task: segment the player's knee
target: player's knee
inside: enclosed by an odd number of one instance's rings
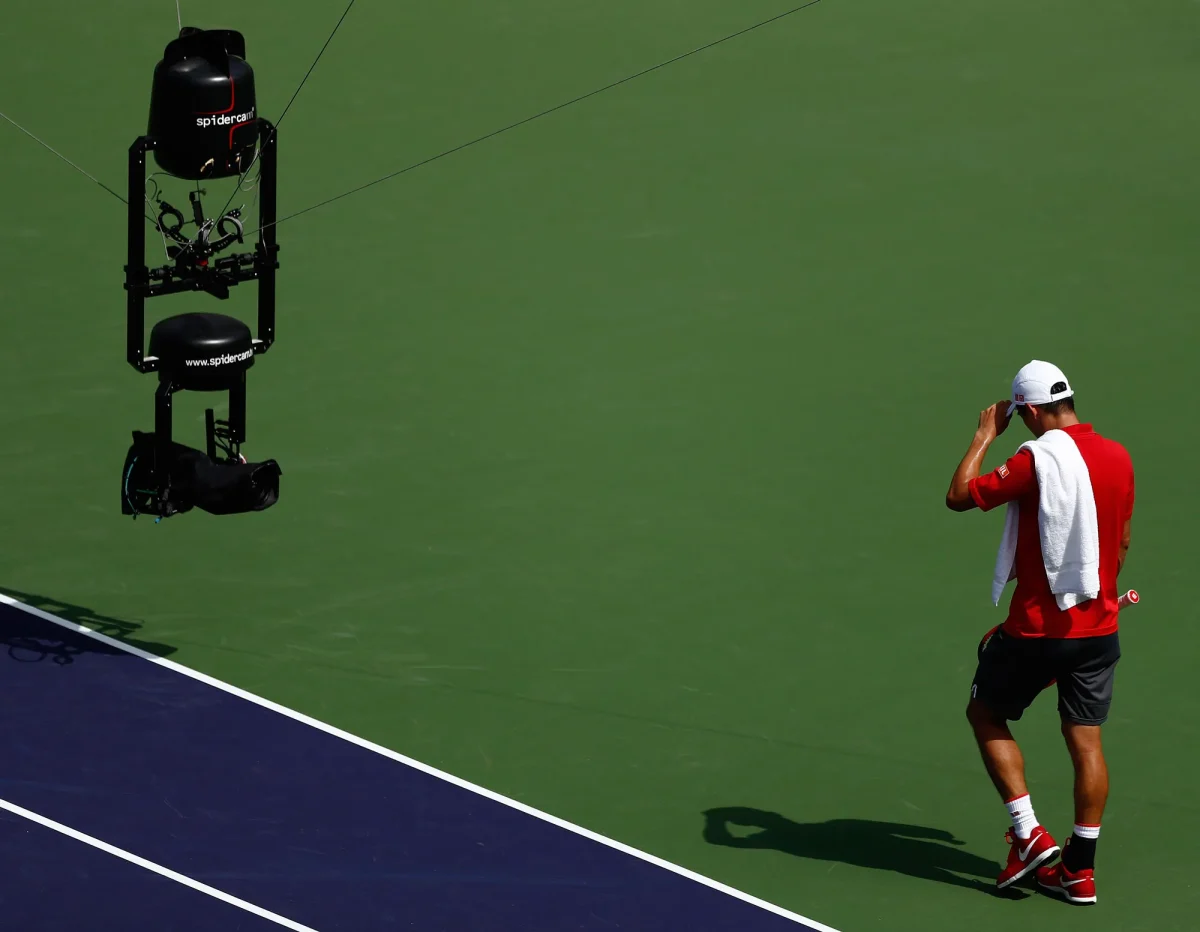
[[[972,697],[967,704],[965,712],[967,720],[974,730],[986,727],[995,727],[998,719],[996,713],[976,698]],[[1002,718],[998,721],[1002,724]]]
[[[1099,725],[1089,724],[1083,724],[1063,717],[1061,724],[1061,731],[1071,752],[1086,753],[1097,753],[1101,751],[1101,729]]]

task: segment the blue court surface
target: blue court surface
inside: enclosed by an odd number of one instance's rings
[[[138,652],[86,629],[5,599],[0,608],[4,700],[0,720],[4,749],[0,772],[0,913],[14,930],[263,930],[521,930],[832,930],[534,810],[165,660]]]

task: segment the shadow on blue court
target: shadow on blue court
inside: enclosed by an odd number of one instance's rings
[[[0,867],[10,882],[19,877],[21,929],[257,929],[281,925],[116,856],[121,852],[289,920],[292,928],[370,932],[386,929],[457,930],[736,930],[746,932],[816,928],[742,897],[507,804],[321,726],[148,658],[143,658],[17,607],[0,603],[0,632],[10,652],[0,662],[5,689],[0,725],[5,750],[0,769]],[[21,653],[49,644],[70,663],[32,662]]]
[[[174,653],[176,648],[172,646],[143,640],[135,636],[142,626],[135,622],[114,618],[85,607],[61,601],[42,595],[24,592],[7,587],[0,587],[0,592],[28,606],[89,629],[121,643],[145,652],[164,657]],[[109,652],[119,650],[93,638],[74,638],[68,641],[66,629],[52,624],[41,626],[36,638],[30,638],[22,643],[13,643],[15,633],[0,627],[0,643],[9,648],[13,658],[32,663],[40,652],[40,659],[61,663],[69,663],[76,651],[95,652]]]

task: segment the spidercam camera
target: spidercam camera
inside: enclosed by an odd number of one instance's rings
[[[254,74],[246,59],[245,40],[237,31],[184,28],[167,46],[154,72],[147,134],[137,138],[128,150],[128,252],[124,287],[127,293],[127,362],[141,373],[158,372],[153,433],[136,432],[121,473],[123,515],[153,514],[159,519],[197,507],[216,515],[263,510],[278,501],[280,468],[274,460],[250,464],[240,452],[246,436],[246,372],[275,339],[276,208],[277,132],[269,121],[257,115]],[[184,313],[155,323],[145,352],[145,301],[186,291],[202,291],[220,300],[228,299],[231,288],[248,281],[258,282],[257,337],[239,318],[217,313]],[[213,409],[206,409],[206,448],[203,452],[172,441],[172,396],[180,390],[229,393],[228,420],[216,420]],[[215,216],[205,216],[203,183],[236,178],[235,196],[257,166],[258,234],[252,249],[230,252],[231,247],[246,245],[242,208],[227,209],[234,198]],[[161,174],[196,183],[188,195],[189,217],[162,197],[157,181],[146,182],[146,155],[151,152]],[[147,206],[170,263],[151,269],[146,263]]]

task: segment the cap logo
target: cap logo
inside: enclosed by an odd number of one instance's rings
[[[1015,401],[1018,403],[1024,403],[1024,394],[1015,394]]]

